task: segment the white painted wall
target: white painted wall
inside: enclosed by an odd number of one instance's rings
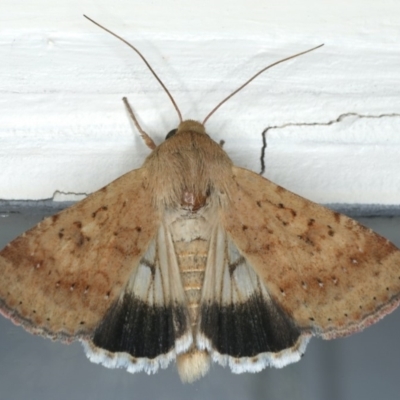
[[[89,193],[101,187],[125,172],[140,166],[148,150],[130,124],[121,100],[121,96],[128,96],[145,130],[159,143],[178,122],[177,116],[165,94],[133,51],[83,18],[84,13],[131,41],[143,52],[175,97],[185,118],[202,119],[215,104],[266,64],[325,42],[324,48],[269,70],[219,110],[207,124],[207,130],[215,140],[225,140],[225,149],[236,163],[258,172],[260,167],[261,132],[268,126],[290,126],[269,131],[266,177],[314,201],[326,203],[400,204],[400,1],[313,0],[246,0],[155,0],[151,1],[135,0],[46,0],[26,1],[0,0],[0,199],[40,199],[53,197],[55,192]]]

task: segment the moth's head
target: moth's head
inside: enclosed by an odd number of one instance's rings
[[[206,134],[205,128],[203,124],[193,120],[184,120],[186,121],[183,121],[179,124],[178,128],[171,130],[166,136],[166,140],[175,135],[187,132],[193,132],[202,134]]]

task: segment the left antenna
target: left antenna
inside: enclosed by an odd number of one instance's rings
[[[182,116],[180,111],[174,99],[165,85],[158,76],[145,58],[138,49],[126,40],[121,37],[103,26],[93,20],[87,16],[83,15],[84,17],[99,27],[112,35],[123,42],[136,52],[140,57],[146,65],[156,79],[160,84],[170,99],[176,111],[177,111],[180,122],[182,122]]]

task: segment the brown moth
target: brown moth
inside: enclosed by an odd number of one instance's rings
[[[131,171],[75,205],[45,220],[10,243],[0,253],[0,308],[4,315],[31,332],[67,342],[80,339],[90,360],[111,368],[124,367],[130,372],[144,371],[152,374],[175,359],[182,381],[194,381],[207,373],[211,360],[230,368],[234,373],[257,372],[268,366],[281,367],[300,359],[312,335],[330,339],[354,333],[377,321],[398,306],[400,294],[400,251],[387,240],[349,218],[300,197],[248,170],[235,166],[223,149],[206,134],[204,122],[226,99],[217,106],[202,123],[190,120],[182,121],[159,147],[142,131],[125,98],[125,103],[148,146],[153,150],[140,169]]]

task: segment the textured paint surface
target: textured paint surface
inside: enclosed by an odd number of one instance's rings
[[[268,134],[267,178],[305,197],[321,203],[399,204],[399,117],[365,118],[400,112],[399,66],[400,14],[398,2],[387,0],[376,2],[339,1],[331,4],[310,0],[304,2],[271,0],[267,3],[239,0],[214,3],[193,1],[190,8],[183,1],[167,0],[147,4],[137,0],[116,0],[111,5],[107,0],[74,2],[42,0],[35,2],[36,7],[26,7],[19,2],[5,0],[0,3],[1,14],[8,16],[2,23],[0,54],[0,89],[1,95],[0,136],[0,199],[49,199],[58,191],[77,194],[93,192],[124,173],[138,167],[148,152],[132,131],[121,101],[127,95],[146,129],[158,144],[164,139],[166,133],[177,126],[177,120],[164,94],[132,51],[111,37],[99,31],[81,16],[84,12],[133,42],[149,59],[176,98],[185,118],[201,119],[219,101],[261,67],[280,58],[322,42],[326,46],[315,54],[271,71],[220,110],[218,118],[210,119],[207,130],[218,143],[221,138],[236,164],[258,172],[260,168],[261,132],[269,126],[278,126]],[[354,117],[338,120],[339,115],[356,112]],[[321,125],[301,126],[302,122]]]

